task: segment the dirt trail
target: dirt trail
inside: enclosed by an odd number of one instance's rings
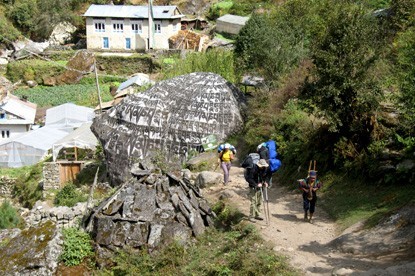
[[[335,225],[317,203],[314,222],[312,223],[305,222],[303,218],[302,201],[300,191],[290,191],[274,182],[272,187],[268,189],[269,199],[269,205],[270,221],[268,226],[265,221],[256,221],[255,223],[266,242],[272,245],[275,251],[289,257],[290,264],[303,271],[305,275],[347,275],[358,272],[365,271],[377,266],[376,261],[353,258],[353,255],[342,254],[334,249],[330,248],[328,243],[335,238]],[[247,197],[248,187],[243,175],[243,168],[232,167],[230,176],[231,182],[226,186],[221,185],[208,188],[204,192],[204,196],[209,199],[216,200],[222,195],[226,195],[233,204],[246,215],[249,215],[249,208],[250,202]]]

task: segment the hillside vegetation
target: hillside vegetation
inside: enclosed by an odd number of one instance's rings
[[[350,0],[344,1],[326,0],[246,1],[219,1],[206,12],[206,16],[213,19],[227,12],[252,16],[235,41],[235,50],[230,52],[215,50],[205,53],[190,54],[184,59],[169,56],[170,62],[156,69],[161,79],[197,71],[208,71],[220,74],[230,82],[239,83],[241,76],[248,74],[265,77],[265,86],[248,92],[249,104],[244,131],[229,139],[237,146],[241,158],[247,153],[255,150],[258,144],[269,139],[277,140],[283,166],[275,176],[281,184],[296,189],[295,180],[306,176],[309,160],[317,160],[317,169],[324,184],[321,202],[343,229],[362,219],[368,219],[368,226],[375,224],[381,217],[412,201],[415,195],[414,183],[415,67],[415,1],[411,0]],[[257,242],[256,233],[246,226],[235,226],[228,220],[229,232],[208,234],[199,244],[200,248],[186,250],[175,245],[163,252],[157,260],[146,254],[135,256],[120,252],[118,264],[113,270],[122,274],[138,268],[149,273],[183,273],[200,269],[205,273],[229,275],[233,272],[250,271],[258,264],[265,274],[272,274],[270,268],[277,269],[289,275],[296,273],[279,260],[271,257],[267,260],[243,258],[243,267],[237,267],[240,256],[247,251],[251,257],[257,248],[251,248],[251,242]],[[48,15],[52,21],[66,19],[78,24],[81,35],[83,23],[79,15],[92,1],[44,1],[25,0],[5,1],[1,1],[0,20],[1,39],[13,40],[20,35],[42,40],[47,32],[39,32]],[[73,86],[69,89],[81,89],[90,96],[81,96],[85,102],[97,102],[92,94],[93,87],[90,83]],[[65,86],[39,92],[33,89],[32,93],[47,99]],[[34,198],[38,191],[24,189],[25,185],[20,185],[20,196]],[[225,222],[232,213],[225,205],[217,210]],[[201,254],[214,246],[216,256]],[[270,252],[265,246],[259,243],[260,255]],[[219,243],[212,235],[218,236],[226,242]],[[192,260],[197,252],[196,260],[201,260],[197,266]],[[46,102],[39,105],[54,105],[59,103]],[[215,259],[211,263],[203,262],[207,258]],[[28,93],[19,89],[16,93]],[[33,94],[31,100],[38,101]],[[93,1],[101,4],[107,1]],[[40,16],[40,10],[47,11]]]

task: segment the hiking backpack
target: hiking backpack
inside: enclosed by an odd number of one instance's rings
[[[217,152],[218,150],[218,154],[219,153],[224,150],[225,146],[225,144],[220,144],[218,147]],[[233,145],[229,144],[230,148],[229,149],[234,153],[232,154],[236,154],[236,149]]]
[[[275,141],[273,140],[269,140],[269,141],[262,143],[258,146],[258,150],[263,146],[264,146],[268,149],[269,161],[268,159],[271,173],[273,173],[277,171],[280,168],[282,164],[280,160],[278,159],[277,158],[278,155],[277,150],[277,145]]]
[[[246,168],[251,168],[256,164],[257,164],[260,159],[260,157],[258,153],[251,153],[247,155],[244,160],[241,164],[241,167]]]

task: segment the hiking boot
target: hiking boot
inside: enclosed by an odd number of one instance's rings
[[[308,221],[308,215],[306,211],[304,214],[304,220],[307,221]]]
[[[255,219],[258,220],[262,220],[260,221],[264,220],[261,216],[256,216]]]

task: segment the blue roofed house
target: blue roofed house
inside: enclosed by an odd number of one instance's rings
[[[86,21],[87,49],[135,51],[142,51],[150,49],[169,49],[168,39],[172,36],[177,34],[181,28],[181,18],[185,16],[179,10],[176,6],[151,6],[151,9],[147,6],[123,5],[91,5],[85,13]]]

